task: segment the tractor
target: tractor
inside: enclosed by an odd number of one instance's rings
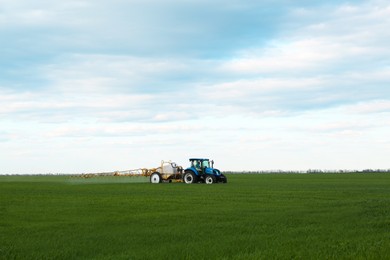
[[[187,184],[196,183],[202,182],[207,184],[220,183],[227,183],[227,179],[225,175],[220,172],[219,170],[214,168],[214,162],[213,160],[197,158],[191,158],[189,160],[191,164],[184,172],[183,178],[183,182]]]

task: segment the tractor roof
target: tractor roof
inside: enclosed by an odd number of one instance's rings
[[[196,158],[190,158],[189,161],[200,160],[204,161],[208,161],[210,159]]]

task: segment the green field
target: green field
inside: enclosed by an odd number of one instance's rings
[[[156,184],[142,183],[143,179],[116,178],[78,179],[62,176],[0,176],[0,259],[7,259],[390,259],[390,174],[371,173],[367,174],[248,174],[228,175],[229,183],[212,185],[198,184],[186,185],[181,183],[169,184]]]

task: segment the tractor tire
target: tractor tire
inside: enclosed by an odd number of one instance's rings
[[[205,183],[208,184],[212,184],[216,182],[216,179],[214,175],[205,175],[207,176],[203,179],[205,179]]]
[[[185,172],[183,176],[183,182],[187,184],[197,183],[197,177],[193,172],[187,171],[189,172]]]
[[[150,183],[160,183],[162,182],[162,178],[160,174],[161,173],[155,172],[150,176]]]

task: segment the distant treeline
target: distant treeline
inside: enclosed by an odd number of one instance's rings
[[[327,173],[331,174],[338,173],[336,174],[359,173],[390,173],[390,169],[375,169],[353,170],[330,170],[312,169],[300,171],[288,170],[269,170],[247,171],[221,171],[225,174],[306,174]],[[22,176],[78,176],[84,174],[64,173],[53,173],[31,174],[0,174],[0,175],[7,176],[17,175]]]
[[[340,174],[351,173],[390,173],[390,169],[375,169],[353,170],[328,170],[314,169],[310,169],[308,170],[303,171],[281,170],[270,170],[248,171],[225,171],[222,173],[227,174],[307,174],[326,173],[336,173]]]

